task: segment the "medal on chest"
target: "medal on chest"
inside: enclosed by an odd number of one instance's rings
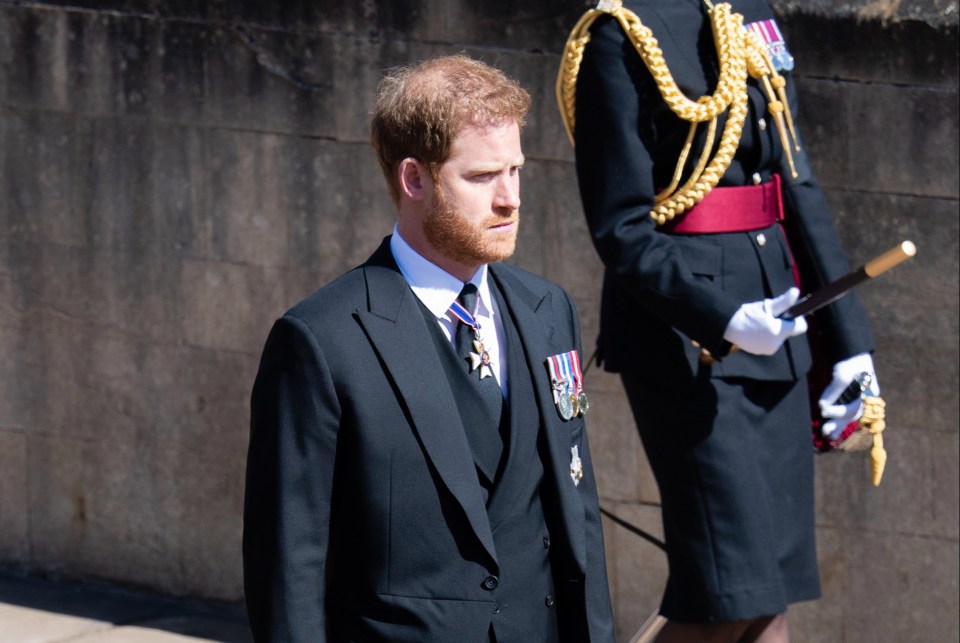
[[[472,373],[478,370],[480,379],[493,376],[493,362],[489,352],[483,341],[480,324],[477,320],[474,313],[466,310],[460,303],[455,301],[450,307],[448,312],[454,316],[458,321],[470,327],[474,335],[472,345],[474,352],[469,353],[469,357],[471,366],[470,371]]]
[[[550,375],[552,393],[558,413],[562,419],[568,420],[586,413],[589,409],[589,402],[583,388],[583,377],[578,353],[574,350],[549,357],[546,361]]]

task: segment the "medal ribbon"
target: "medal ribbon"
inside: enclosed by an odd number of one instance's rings
[[[564,353],[551,357],[551,361],[555,363],[555,367],[557,375],[557,379],[561,381],[564,385],[564,389],[569,392],[573,383],[573,381],[568,353]]]
[[[778,71],[789,71],[793,69],[794,63],[792,55],[787,51],[786,42],[774,18],[751,23],[745,26],[759,36],[767,48],[768,52]]]
[[[481,325],[470,312],[465,309],[458,301],[454,301],[447,311],[461,322],[471,327],[479,339]],[[476,304],[479,306],[479,297]]]
[[[561,392],[564,381],[567,379],[564,373],[560,355],[554,355],[547,359],[548,368],[550,372],[554,401],[555,403],[559,403],[559,396]]]
[[[559,355],[561,368],[564,377],[568,384],[567,389],[569,394],[570,393],[574,392],[576,387],[576,381],[572,373],[572,366],[570,357],[571,353],[567,352]]]
[[[575,350],[568,353],[571,364],[573,377],[575,388],[575,392],[578,396],[583,390],[583,376],[578,352]]]

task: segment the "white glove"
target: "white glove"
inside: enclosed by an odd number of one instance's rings
[[[826,420],[821,427],[823,435],[832,439],[836,439],[847,425],[861,417],[863,410],[863,401],[859,394],[852,402],[840,403],[838,399],[842,394],[861,374],[866,373],[870,379],[866,391],[873,396],[878,396],[880,392],[871,355],[867,353],[862,353],[836,363],[833,368],[831,381],[825,389],[818,402],[822,417]]]
[[[723,335],[725,339],[746,352],[757,355],[774,355],[788,338],[806,333],[807,323],[803,316],[788,320],[777,318],[796,303],[799,297],[799,291],[795,286],[776,298],[743,304],[731,318]]]

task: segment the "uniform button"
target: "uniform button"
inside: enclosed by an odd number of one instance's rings
[[[758,121],[758,126],[761,131],[765,131],[767,124],[764,118],[760,118]]]
[[[762,178],[760,174],[758,173],[754,173],[751,178],[754,185],[758,185],[762,182]]]
[[[544,548],[549,549],[550,545],[550,540],[549,536],[545,536],[543,539],[543,544]]]
[[[494,576],[489,576],[484,579],[482,584],[483,588],[487,590],[491,590],[495,589],[498,585],[498,578]]]
[[[545,604],[547,607],[551,607],[555,604],[555,600],[553,596],[554,595],[547,595],[545,598]]]
[[[766,238],[764,234],[763,233],[759,233],[756,238],[757,244],[762,247],[766,244]]]

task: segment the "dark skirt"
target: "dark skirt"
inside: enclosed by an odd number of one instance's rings
[[[776,382],[741,379],[659,379],[624,373],[622,377],[644,447],[660,489],[665,538],[668,551],[669,577],[661,607],[662,615],[677,622],[704,623],[738,620],[783,613],[790,603],[820,596],[814,526],[813,452],[810,433],[809,393],[805,382]]]

